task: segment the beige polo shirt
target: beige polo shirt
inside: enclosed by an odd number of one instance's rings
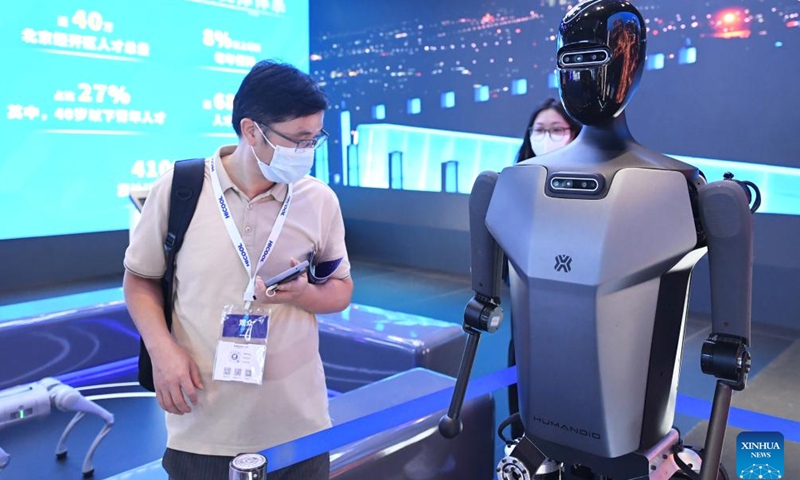
[[[167,413],[168,448],[201,454],[233,456],[243,452],[254,452],[304,436],[330,426],[325,378],[318,350],[319,339],[315,314],[286,304],[273,306],[269,321],[265,373],[262,385],[214,381],[212,375],[215,348],[220,333],[223,308],[227,305],[241,305],[249,278],[225,227],[213,192],[209,166],[211,161],[217,161],[220,182],[230,211],[241,235],[250,258],[259,258],[287,193],[287,184],[277,184],[267,192],[250,200],[234,185],[222,165],[220,158],[233,152],[235,146],[224,146],[206,161],[205,179],[196,210],[182,246],[176,257],[173,336],[198,365],[205,389],[198,392],[198,404],[191,413],[180,416]],[[284,227],[267,261],[258,274],[267,279],[290,267],[290,258],[305,260],[314,249],[320,261],[343,258],[333,278],[347,278],[350,268],[344,241],[344,227],[338,200],[333,191],[318,179],[307,176],[294,184],[294,193]],[[149,195],[125,255],[124,266],[132,273],[145,278],[160,278],[165,271],[163,244],[166,232],[172,175],[170,170],[158,180]]]

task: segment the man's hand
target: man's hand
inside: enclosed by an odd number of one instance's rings
[[[193,405],[197,405],[198,400],[197,389],[203,389],[198,367],[181,346],[171,340],[151,353],[156,398],[159,404],[165,411],[178,415],[191,412]],[[187,397],[191,405],[186,401]]]
[[[256,301],[266,304],[292,304],[296,306],[301,306],[299,301],[303,294],[309,286],[307,273],[305,272],[292,280],[278,285],[269,291],[260,276],[257,276],[255,285]],[[292,257],[290,266],[297,266],[300,262]]]

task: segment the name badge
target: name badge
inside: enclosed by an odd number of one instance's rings
[[[217,345],[213,375],[213,380],[240,382],[260,385],[262,383],[266,348],[266,344],[239,343],[226,341],[219,341]]]
[[[234,307],[227,307],[222,317],[222,326],[215,353],[212,378],[216,381],[228,381],[262,385],[265,364],[269,317],[268,312],[263,312],[258,309],[254,309],[244,312]]]

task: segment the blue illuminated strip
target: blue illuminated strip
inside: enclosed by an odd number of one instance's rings
[[[80,370],[54,377],[65,384],[75,387],[87,386],[119,379],[123,377],[130,377],[135,376],[138,369],[138,357],[134,356],[121,360]],[[328,399],[342,394],[335,390],[327,389]]]
[[[90,385],[100,382],[105,382],[111,379],[115,379],[127,375],[134,375],[138,370],[138,356],[125,359],[81,370],[54,377],[63,383],[75,387]]]
[[[403,161],[400,173],[404,177],[403,190],[428,191],[441,191],[441,162],[456,160],[459,165],[459,177],[457,181],[460,193],[468,193],[478,173],[484,170],[499,171],[512,164],[520,145],[520,139],[480,134],[387,124],[359,124],[357,128],[357,154],[349,160],[357,163],[357,168],[351,168],[351,172],[357,172],[358,178],[347,178],[347,185],[374,188],[389,188],[389,156],[394,152],[402,152]]]
[[[42,320],[42,316],[85,308],[89,306],[107,306],[121,304],[123,300],[122,287],[113,288],[48,298],[0,306],[0,328],[10,328],[31,322],[35,323]]]
[[[375,188],[389,188],[390,155],[400,152],[403,159],[401,171],[404,180],[401,188],[405,190],[424,191],[442,191],[441,165],[446,162],[452,162],[458,165],[458,192],[468,194],[478,173],[485,170],[500,171],[514,163],[521,141],[516,138],[389,124],[362,124],[357,127],[356,146],[358,154],[344,157],[355,163],[357,168],[350,168],[359,178],[345,178],[345,185]],[[724,172],[732,172],[737,180],[748,180],[753,182],[761,189],[762,201],[759,213],[800,215],[800,169],[780,166],[728,160],[669,155],[702,170],[709,182],[722,180]]]

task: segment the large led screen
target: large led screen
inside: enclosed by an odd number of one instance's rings
[[[307,72],[309,55],[308,0],[26,0],[5,3],[0,14],[0,101],[3,111],[0,126],[0,239],[20,238],[128,229],[132,207],[128,197],[131,190],[145,189],[177,159],[208,156],[222,143],[236,143],[230,121],[233,94],[250,67],[258,60],[272,58],[289,62]]]

